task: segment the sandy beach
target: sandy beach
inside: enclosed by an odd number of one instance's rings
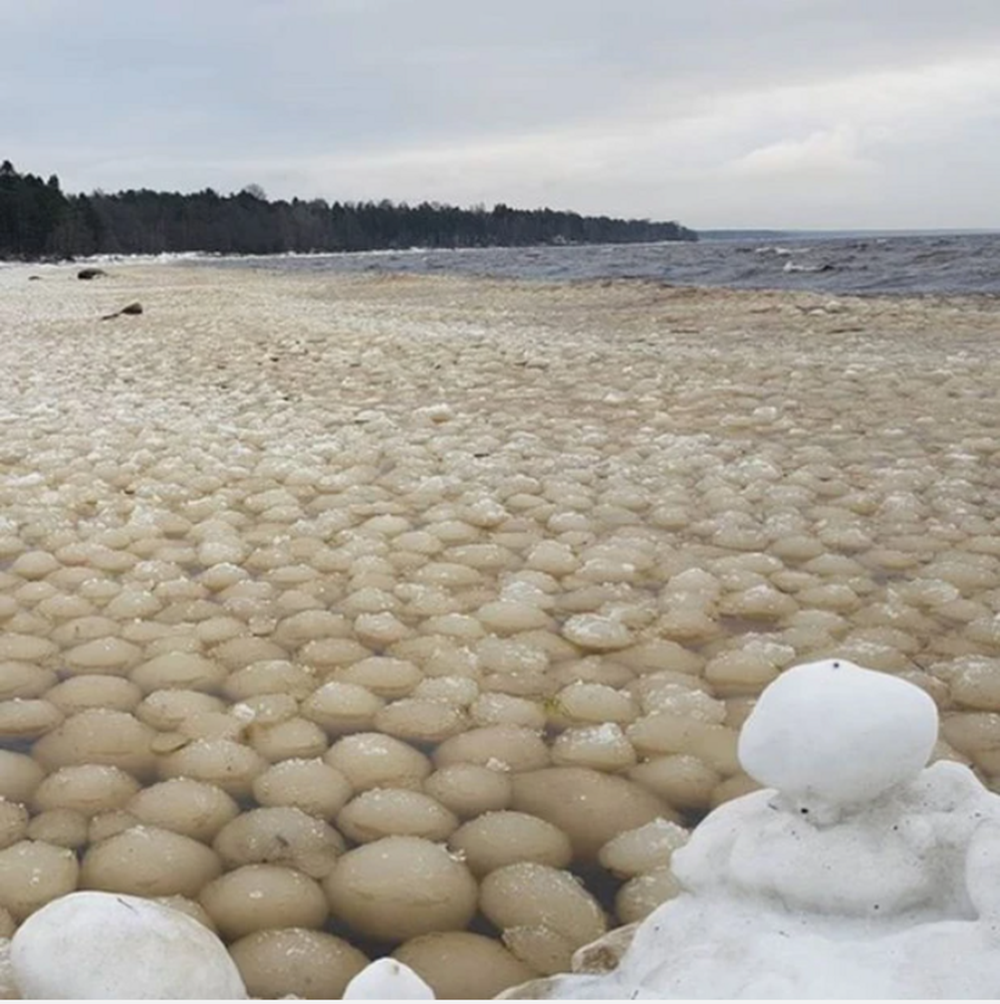
[[[180,897],[235,943],[274,928],[323,928],[372,955],[413,945],[423,932],[387,927],[358,907],[370,879],[341,873],[356,847],[403,834],[458,851],[475,882],[468,911],[441,919],[443,929],[469,929],[504,946],[504,985],[567,965],[571,952],[604,929],[640,919],[673,891],[661,841],[660,857],[605,850],[611,840],[662,817],[686,826],[750,786],[735,760],[735,737],[757,694],[787,666],[832,655],[905,677],[928,690],[943,713],[941,754],[971,763],[1000,791],[1000,305],[995,299],[873,298],[689,289],[626,281],[556,284],[406,276],[289,275],[202,266],[106,264],[107,276],[80,282],[74,266],[0,268],[0,747],[9,751],[0,792],[14,806],[0,852],[0,935],[46,900],[80,886]],[[218,832],[263,806],[294,806],[328,826],[326,866],[218,844]],[[119,879],[96,851],[137,825],[183,835],[209,853],[182,884],[153,870]],[[248,927],[231,919],[250,892],[206,886],[264,861],[304,879],[324,905],[317,916],[284,913]],[[182,776],[224,793],[237,807],[200,831],[140,792]],[[551,829],[534,849],[491,858],[466,828],[493,812],[536,817]],[[550,898],[566,897],[577,923],[517,912],[509,903],[524,892],[501,871],[525,859],[546,870]],[[347,779],[339,804],[281,792],[280,764],[319,761]],[[378,776],[343,742],[356,733],[387,735],[419,756],[419,764]],[[48,852],[65,865],[52,886],[29,893],[18,869]],[[422,803],[383,810],[365,791],[419,791]],[[551,789],[599,801],[601,825],[551,796]],[[90,763],[120,772],[87,786],[70,770]],[[583,879],[580,903],[553,878],[570,868]],[[460,793],[455,766],[487,770]],[[115,713],[103,726],[79,722],[103,707]],[[144,313],[100,320],[136,300]],[[42,787],[57,771],[71,771],[62,789]],[[497,795],[486,794],[485,776],[502,779]]]

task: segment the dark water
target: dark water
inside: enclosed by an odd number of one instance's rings
[[[713,241],[627,245],[374,252],[302,256],[284,256],[213,260],[226,266],[312,272],[346,272],[437,273],[547,281],[561,281],[639,278],[675,285],[821,291],[836,294],[1000,294],[1000,234],[848,237],[767,241]]]

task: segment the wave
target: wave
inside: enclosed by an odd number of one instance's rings
[[[811,290],[832,294],[957,294],[1000,295],[1000,234],[909,236],[860,239],[854,234],[837,238],[788,240],[780,245],[762,245],[757,241],[718,241],[518,248],[442,249],[209,259],[199,260],[227,266],[322,272],[385,272],[450,274],[554,282],[637,279],[681,286]]]

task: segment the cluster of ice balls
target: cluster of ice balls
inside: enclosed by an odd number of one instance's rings
[[[608,943],[608,954],[621,957],[611,974],[559,976],[508,991],[504,997],[663,999],[685,998],[989,996],[1000,990],[1000,942],[992,932],[1000,913],[1000,798],[985,791],[966,767],[943,761],[925,769],[937,737],[937,709],[925,692],[903,681],[837,659],[790,669],[765,691],[741,733],[740,756],[747,771],[768,788],[731,801],[708,816],[671,862],[684,891],[641,922],[626,950],[620,937]],[[159,904],[101,893],[83,893],[60,899],[28,919],[13,939],[12,960],[21,989],[28,997],[174,997],[237,998],[245,995],[241,979],[222,943],[196,922]],[[425,983],[395,960],[383,960],[361,972],[347,988],[346,997],[433,997]],[[601,954],[592,948],[580,954],[583,964]]]
[[[475,973],[552,972],[605,923],[600,903],[566,869],[597,859],[622,885],[611,922],[638,919],[677,890],[667,861],[679,834],[652,817],[675,810],[695,817],[749,786],[736,761],[736,732],[761,687],[794,662],[833,651],[920,681],[946,710],[945,739],[992,778],[1000,774],[996,737],[1000,540],[988,501],[1000,467],[991,409],[967,406],[996,387],[988,355],[975,351],[974,312],[947,313],[940,346],[922,305],[868,302],[805,314],[789,299],[614,288],[543,288],[415,282],[271,288],[180,274],[144,284],[145,324],[123,331],[83,320],[109,308],[81,298],[119,295],[123,275],[102,292],[42,281],[3,298],[5,398],[0,537],[3,685],[0,730],[33,756],[3,752],[4,934],[44,901],[81,886],[162,894],[217,925],[259,994],[282,993],[336,959],[348,970],[367,962],[354,946],[403,920],[402,911],[350,909],[387,884],[378,851],[390,852],[397,874],[445,839],[468,871],[441,853],[431,858],[458,883],[449,924],[467,926],[472,872],[494,939],[461,930],[412,937],[395,951],[413,962],[458,951]],[[343,941],[323,931],[332,897],[351,920]],[[865,335],[815,337],[844,324],[865,326]],[[291,975],[275,963],[293,947],[302,962]],[[540,921],[553,902],[561,907],[556,931]],[[260,929],[248,931],[249,900]]]

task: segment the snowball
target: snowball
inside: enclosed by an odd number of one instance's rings
[[[45,843],[53,843],[61,847],[68,847],[75,851],[84,846],[89,839],[89,821],[86,816],[74,809],[49,809],[34,816],[28,826],[27,838]]]
[[[0,797],[14,802],[26,802],[31,796],[45,776],[45,770],[34,760],[25,754],[3,749],[0,749]]]
[[[312,693],[302,704],[302,714],[319,725],[330,735],[363,731],[371,728],[377,713],[384,705],[385,701],[360,684],[329,681]]]
[[[675,824],[662,819],[657,819],[638,828],[621,833],[606,844],[600,851],[599,860],[602,865],[618,877],[629,878],[669,865],[672,853],[687,842],[689,833]]]
[[[0,662],[0,702],[12,699],[37,698],[45,695],[46,700],[53,704],[65,714],[70,713],[52,694],[58,689],[56,672],[27,663],[12,661]]]
[[[512,779],[514,794],[512,806],[514,810],[536,816],[552,824],[570,839],[576,856],[585,859],[594,859],[602,846],[619,833],[635,828],[660,817],[672,820],[675,815],[664,802],[638,785],[623,778],[580,767],[554,767],[517,774]]]
[[[524,771],[546,766],[550,763],[550,752],[543,739],[534,730],[512,725],[494,725],[473,729],[450,738],[439,745],[433,755],[434,764],[438,769],[459,763],[475,763],[487,766],[502,765],[505,770]]]
[[[76,856],[72,850],[37,840],[22,840],[0,851],[0,905],[18,920],[23,919],[48,902],[76,890],[80,871]]]
[[[324,883],[333,913],[355,932],[386,941],[402,941],[415,936],[435,931],[463,929],[475,914],[478,894],[477,884],[466,866],[453,858],[437,844],[413,836],[390,836],[354,849],[343,856]]]
[[[579,614],[569,618],[563,625],[562,632],[564,637],[582,648],[600,651],[608,651],[627,647],[632,641],[632,635],[627,626],[617,619],[593,614]]]
[[[139,789],[139,785],[130,775],[115,767],[95,764],[81,764],[61,768],[44,779],[33,795],[32,808],[38,812],[56,808],[72,809],[89,816],[124,806]]]
[[[671,805],[683,811],[703,812],[709,805],[713,794],[721,779],[719,774],[698,757],[680,754],[653,758],[638,764],[627,771],[628,777],[663,798]]]
[[[29,741],[49,733],[63,722],[63,713],[52,703],[43,699],[29,699],[17,698],[12,700],[0,702],[0,741],[9,742]]]
[[[227,739],[196,740],[163,758],[159,761],[159,774],[165,779],[176,777],[186,777],[216,785],[235,798],[243,798],[251,793],[253,780],[265,771],[269,765],[267,761],[252,749]]]
[[[228,822],[238,814],[238,807],[234,799],[219,787],[187,778],[175,778],[139,791],[128,803],[127,809],[142,822],[176,832],[196,840],[209,841]]]
[[[480,900],[481,911],[501,930],[529,926],[543,926],[560,933],[574,949],[599,938],[606,931],[606,919],[598,903],[569,872],[533,862],[520,862],[494,870],[483,881]]]
[[[435,1000],[434,991],[406,965],[390,958],[382,958],[371,964],[349,982],[341,999],[370,999],[374,1000],[413,999]]]
[[[87,763],[114,766],[141,779],[147,777],[153,771],[155,759],[150,747],[154,731],[128,713],[95,708],[82,711],[66,719],[62,724],[39,740],[33,748],[33,756],[48,769]]]
[[[482,726],[494,724],[518,725],[535,730],[545,729],[547,722],[547,717],[541,703],[503,693],[487,692],[475,698],[469,709],[472,720],[476,725]]]
[[[0,849],[5,848],[23,839],[28,831],[28,813],[25,806],[0,800]]]
[[[431,774],[424,782],[425,791],[460,818],[473,818],[483,813],[507,808],[511,804],[512,789],[509,775],[503,771],[482,765],[464,762],[450,765]]]
[[[215,879],[202,890],[198,900],[227,939],[238,939],[259,930],[290,927],[320,928],[327,919],[328,909],[325,896],[316,882],[297,870],[270,864],[252,864],[235,869]]]
[[[90,892],[67,895],[43,908],[21,925],[11,944],[11,958],[18,985],[27,999],[245,999],[247,995],[235,964],[218,938],[200,923],[177,911],[144,899],[117,894]]]
[[[185,689],[197,691],[214,691],[226,680],[227,669],[222,665],[195,653],[175,651],[165,653],[138,665],[130,673],[130,680],[146,693],[164,689]]]
[[[814,803],[820,808],[855,804],[873,800],[894,786],[915,777],[928,760],[938,735],[937,709],[932,699],[922,690],[897,678],[861,668],[843,660],[829,660],[790,669],[766,689],[744,726],[739,742],[739,759],[748,773],[761,783],[775,788],[807,808]]]
[[[262,724],[254,722],[248,731],[253,749],[271,764],[294,758],[307,758],[319,756],[327,750],[328,742],[325,732],[316,723],[301,717],[295,717],[273,724]]]
[[[97,674],[90,674],[82,676],[71,677],[48,690],[45,698],[55,705],[67,716],[89,708],[106,708],[126,712],[133,712],[143,697],[141,689],[131,681],[119,677]],[[31,667],[33,673],[41,673],[36,667]]]
[[[84,856],[80,874],[80,885],[85,888],[147,896],[185,895],[194,896],[222,871],[222,866],[217,854],[200,842],[171,831],[150,826],[135,826],[92,845]]]
[[[332,818],[350,798],[353,788],[341,772],[318,759],[288,759],[272,766],[254,779],[252,789],[254,797],[261,806],[294,806],[314,816],[326,819]]]
[[[569,685],[560,690],[554,699],[559,712],[573,722],[601,724],[609,722],[628,723],[636,719],[637,709],[634,702],[628,695],[602,684],[578,682]]]
[[[516,958],[499,941],[477,934],[457,931],[427,934],[410,940],[394,952],[394,957],[416,971],[434,990],[440,999],[460,999],[483,1000],[490,999],[503,990],[532,978],[534,971]]]
[[[404,740],[427,743],[438,743],[461,732],[468,724],[468,717],[460,707],[443,701],[417,698],[406,698],[392,702],[378,711],[374,719],[374,725],[380,731]]]
[[[368,962],[366,956],[342,939],[327,933],[300,928],[285,928],[254,932],[235,942],[229,950],[252,997],[279,999],[291,994],[301,998],[334,1000],[341,998],[349,981],[364,969]]]
[[[214,849],[228,867],[262,863],[287,865],[313,878],[322,878],[332,870],[339,855],[344,849],[343,838],[330,825],[290,805],[255,809],[237,816],[220,829],[213,843]]]
[[[364,732],[344,737],[332,746],[323,757],[324,762],[341,772],[356,792],[371,788],[386,787],[420,788],[424,779],[432,772],[431,764],[427,757],[406,743],[392,737],[372,732]]]
[[[514,811],[499,811],[487,813],[464,824],[452,833],[448,843],[450,848],[460,853],[468,866],[475,875],[482,876],[507,865],[524,861],[531,861],[559,868],[567,867],[572,859],[572,847],[568,838],[557,827],[536,816]]]
[[[338,830],[356,843],[366,843],[392,835],[416,836],[435,841],[445,840],[459,825],[459,818],[429,795],[403,788],[371,789],[361,793],[340,811],[336,819]]]
[[[669,867],[660,867],[632,878],[618,892],[615,899],[615,911],[620,921],[625,924],[630,924],[644,919],[663,903],[677,896],[681,891],[681,887]]]
[[[569,729],[556,738],[552,746],[552,762],[557,765],[573,765],[611,772],[615,772],[636,764],[636,753],[617,724],[607,723]]]

